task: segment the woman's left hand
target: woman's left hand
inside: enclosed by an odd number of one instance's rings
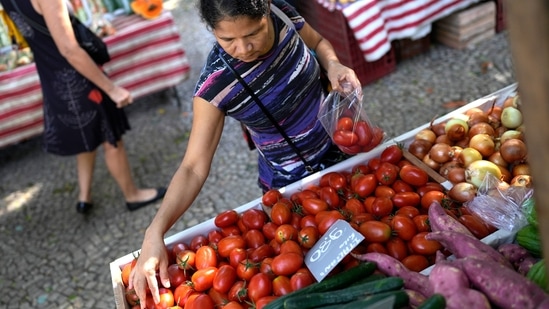
[[[332,86],[333,90],[345,93],[352,91],[355,89],[359,89],[361,95],[362,91],[362,87],[360,81],[357,76],[355,72],[350,68],[338,62],[332,61],[327,69],[327,74]]]
[[[126,89],[118,86],[115,86],[115,87],[108,91],[108,93],[107,93],[111,99],[115,102],[118,108],[122,108],[133,103],[133,99],[130,92]]]

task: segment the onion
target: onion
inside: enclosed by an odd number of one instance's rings
[[[495,151],[492,155],[488,157],[488,160],[496,164],[496,165],[506,167],[508,164],[508,162],[503,159],[499,150],[497,151]]]
[[[423,162],[424,163],[432,169],[438,172],[441,166],[441,164],[431,159],[429,154],[426,154],[423,158],[422,160]]]
[[[502,144],[506,141],[510,139],[519,139],[523,141],[524,141],[524,135],[522,132],[515,130],[506,130],[500,137],[500,143]]]
[[[461,167],[457,166],[459,167],[455,167],[449,170],[446,178],[451,182],[454,184],[456,183],[465,182],[465,168]]]
[[[471,127],[479,123],[487,123],[489,122],[489,118],[487,114],[483,113],[475,113],[471,115],[470,114],[467,124]]]
[[[517,164],[512,167],[512,171],[511,171],[513,176],[524,175],[531,175],[529,164],[525,163],[519,163],[521,164]]]
[[[486,160],[478,160],[471,163],[465,170],[466,182],[473,184],[477,189],[481,184],[488,172],[493,175],[498,179],[501,179],[502,173],[500,169],[497,165],[490,161]]]
[[[489,123],[485,122],[480,122],[470,127],[468,135],[469,137],[470,138],[478,134],[487,134],[491,136],[495,136],[495,130]]]
[[[439,163],[445,163],[449,161],[453,158],[453,151],[450,145],[443,143],[435,143],[431,148],[429,152],[430,158],[435,161]]]
[[[482,154],[476,149],[471,147],[467,147],[462,150],[458,158],[458,162],[460,162],[464,167],[468,167],[471,163],[475,161],[482,160],[483,158]]]
[[[443,176],[444,178],[449,179],[448,175],[450,174],[452,170],[458,168],[462,168],[462,166],[459,162],[453,161],[449,161],[441,166],[439,170],[439,174]]]
[[[445,131],[448,136],[449,139],[453,141],[457,141],[462,139],[466,136],[467,136],[469,128],[466,121],[462,119],[458,118],[452,118],[446,123],[445,127]]]
[[[469,147],[471,147],[477,150],[481,153],[483,157],[489,157],[495,150],[495,143],[493,139],[490,135],[486,134],[478,134],[470,138],[469,145]]]
[[[499,106],[494,106],[489,110],[488,114],[489,118],[491,117],[495,120],[499,122],[501,120],[501,116],[503,108]]]
[[[477,190],[475,186],[467,182],[459,182],[461,183],[454,184],[454,185],[448,192],[448,197],[458,202],[463,203],[470,201],[476,196]]]
[[[445,134],[446,134],[445,129],[446,123],[444,122],[440,123],[431,125],[431,130],[438,136]]]
[[[518,139],[511,139],[500,145],[500,152],[503,159],[507,162],[511,164],[522,163],[526,158],[527,153],[527,149],[525,143]]]
[[[453,156],[452,160],[458,160],[460,154],[463,149],[461,146],[453,145],[455,146],[451,146],[452,152],[453,152]]]
[[[425,140],[413,140],[409,146],[408,149],[410,153],[411,153],[418,158],[421,159],[427,154],[428,154],[433,144]]]
[[[479,114],[485,114],[484,110],[478,107],[473,107],[464,112],[465,115],[469,117],[469,121],[471,116]]]
[[[468,147],[470,140],[470,139],[467,135],[466,137],[460,140],[455,142],[454,145],[457,146],[464,148]]]
[[[427,140],[428,141],[431,143],[434,143],[437,136],[434,131],[433,131],[430,129],[424,129],[420,131],[415,135],[415,139]]]
[[[444,134],[437,136],[437,137],[434,143],[434,144],[438,143],[442,143],[450,145],[454,143],[448,138],[449,137],[445,134]]]
[[[498,164],[498,166],[500,170],[502,175],[500,180],[505,181],[503,182],[509,183],[513,177],[512,173],[505,167],[503,166],[499,166]]]
[[[529,188],[533,186],[532,177],[529,175],[519,175],[514,177],[513,177],[509,184],[512,186],[521,186]]]
[[[503,109],[501,116],[501,121],[502,125],[510,129],[514,129],[520,126],[523,122],[523,118],[522,114],[520,110],[514,107],[510,106]]]

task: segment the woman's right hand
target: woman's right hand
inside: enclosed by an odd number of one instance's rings
[[[133,98],[130,92],[126,89],[115,85],[112,89],[110,89],[107,93],[112,100],[114,101],[118,108],[122,108],[132,103],[133,102]]]
[[[147,289],[149,289],[155,303],[160,302],[159,291],[159,284],[167,288],[170,288],[168,273],[168,264],[169,262],[167,249],[166,249],[162,235],[158,236],[148,236],[146,235],[136,264],[131,273],[130,277],[129,288],[135,289],[136,294],[139,298],[142,309],[146,308]],[[158,282],[156,273],[158,269],[162,283]]]

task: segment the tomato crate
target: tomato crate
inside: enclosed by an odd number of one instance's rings
[[[366,61],[352,30],[349,26],[343,13],[339,10],[330,11],[315,0],[309,0],[305,1],[298,1],[296,8],[309,24],[332,44],[341,63],[355,70],[355,72],[363,85],[369,84],[390,73],[396,69],[396,64],[395,55],[393,49],[377,61],[370,62]]]
[[[430,47],[431,41],[430,35],[429,34],[421,38],[414,40],[408,38],[395,40],[391,42],[391,46],[394,51],[396,62],[397,64],[407,59],[409,59],[428,51]]]

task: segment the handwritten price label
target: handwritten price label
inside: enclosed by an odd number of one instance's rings
[[[364,238],[361,234],[351,227],[349,223],[344,220],[337,220],[314,246],[307,253],[305,257],[305,263],[306,265],[314,276],[319,282],[331,272],[340,261],[358,245]]]

